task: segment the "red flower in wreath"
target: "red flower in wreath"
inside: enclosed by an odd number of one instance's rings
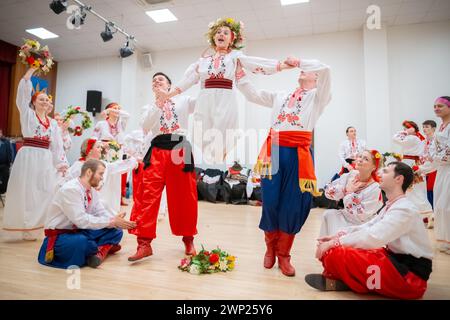
[[[82,128],[80,126],[76,126],[74,129],[74,136],[81,136],[82,134]]]
[[[214,264],[219,261],[219,255],[214,253],[215,254],[211,254],[209,258],[209,262],[212,264]]]
[[[286,118],[285,115],[280,114],[277,118],[280,122],[284,122]]]
[[[30,64],[31,65],[32,64],[36,61],[35,60],[33,56],[31,56],[26,59],[29,65]]]
[[[82,109],[80,108],[82,107],[78,106],[74,108],[75,110],[79,111]]]
[[[415,164],[412,168],[413,171],[415,172],[419,170],[419,167],[416,165]]]
[[[202,253],[206,256],[209,256],[211,254],[207,251],[205,251]]]

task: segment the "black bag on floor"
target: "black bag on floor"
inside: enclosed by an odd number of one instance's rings
[[[10,174],[10,169],[9,165],[0,165],[0,194],[2,194],[6,193],[9,178]]]
[[[205,200],[209,202],[215,203],[220,200],[220,192],[222,188],[223,176],[223,171],[216,169],[207,169],[203,171],[202,179],[198,180],[197,187],[198,194],[199,200]],[[212,183],[208,183],[203,180],[205,176],[212,178],[220,176],[219,181]]]
[[[232,186],[224,180],[221,191],[221,195],[223,196],[223,201],[229,204],[247,204],[248,202],[247,194],[246,189],[246,183],[240,182],[239,184],[235,184]]]
[[[262,191],[261,187],[258,187],[254,188],[252,193],[249,199],[252,200],[262,201]]]

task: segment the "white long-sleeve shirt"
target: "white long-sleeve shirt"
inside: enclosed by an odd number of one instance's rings
[[[57,123],[54,119],[50,119],[50,126],[46,129],[38,120],[35,110],[31,108],[32,84],[31,80],[26,80],[22,78],[19,83],[17,93],[16,102],[20,115],[21,132],[24,138],[38,138],[50,141],[49,149],[52,154],[53,160],[53,165],[57,168],[62,165],[68,164],[65,152],[64,151],[62,137]]]
[[[72,145],[72,140],[70,134],[68,130],[62,130],[60,126],[58,129],[59,129],[58,131],[61,136],[63,144],[63,148],[65,152],[68,152],[70,149]]]
[[[309,90],[303,93],[300,100],[296,100],[293,106],[289,108],[289,101],[293,93],[283,92],[273,92],[256,89],[246,76],[242,77],[238,82],[238,87],[247,99],[251,102],[264,106],[273,108],[272,115],[272,123],[271,128],[277,131],[312,131],[321,114],[331,100],[330,71],[330,67],[317,60],[301,60],[300,68],[306,72],[314,71],[318,73],[317,85],[316,88]]]
[[[356,159],[357,155],[362,153],[366,148],[366,143],[364,140],[360,139],[350,140],[351,139],[347,139],[341,143],[339,149],[339,156],[342,166],[346,167],[350,164],[347,163],[346,159]]]
[[[409,135],[404,131],[400,131],[393,136],[393,142],[401,147],[401,153],[404,155],[418,156],[421,157],[423,156],[424,152],[425,143],[419,139],[416,135]]]
[[[102,161],[105,166],[105,170],[103,180],[106,184],[109,175],[119,174],[120,175],[129,171],[133,169],[137,166],[137,161],[134,157],[130,157],[124,160],[118,160],[114,162],[110,163],[105,161]],[[76,178],[80,177],[81,173],[81,169],[85,161],[77,160],[72,165],[66,172],[65,182],[69,181]]]
[[[189,115],[195,111],[196,99],[185,95],[180,95],[172,98],[165,102],[164,107],[159,107],[154,104],[144,106],[142,109],[141,119],[140,124],[144,131],[152,138],[160,134],[174,134],[187,135],[188,131],[188,125]]]
[[[412,202],[405,197],[402,197],[390,205],[387,203],[386,207],[382,209],[378,216],[366,223],[359,226],[350,227],[343,231],[348,233],[339,238],[341,245],[357,248],[366,249],[374,249],[386,246],[388,249],[397,254],[408,254],[418,258],[424,257],[429,259],[433,259],[433,252],[427,231],[423,223],[423,218]]]
[[[100,201],[98,193],[94,188],[90,188],[92,200],[89,204],[85,186],[81,184],[80,180],[77,178],[71,180],[58,190],[53,199],[47,213],[45,229],[72,229],[75,227],[79,229],[101,229],[109,226],[111,221],[114,216],[107,211],[103,206]]]
[[[272,74],[280,71],[280,62],[277,60],[248,56],[238,50],[234,50],[229,53],[216,58],[213,56],[202,57],[188,67],[182,80],[175,86],[183,92],[199,82],[201,82],[201,87],[204,88],[204,81],[213,78],[222,78],[231,80],[235,80],[236,69],[237,65],[237,60],[239,60],[243,67],[253,73],[268,74]],[[235,86],[233,82],[233,87]]]
[[[116,132],[113,133],[107,120],[102,120],[97,122],[94,128],[93,136],[99,140],[114,140],[123,145],[125,136],[124,131],[125,131],[127,122],[130,116],[127,112],[123,110],[119,110],[119,118],[116,124]]]
[[[450,124],[445,127],[440,127],[435,133],[434,138],[430,147],[430,155],[433,161],[428,161],[420,166],[420,170],[425,173],[429,173],[439,169],[440,167],[445,168],[450,166]]]
[[[337,201],[343,199],[344,208],[340,210],[346,219],[353,224],[358,225],[365,223],[375,217],[378,211],[383,205],[381,190],[377,182],[373,182],[367,185],[364,189],[354,192],[346,192],[346,185],[359,177],[359,172],[355,170],[351,171],[351,172],[344,174],[339,178],[330,183],[325,186],[325,196],[329,199]]]

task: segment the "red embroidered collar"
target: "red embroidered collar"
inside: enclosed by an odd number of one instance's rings
[[[38,121],[45,129],[46,131],[50,126],[50,121],[48,117],[46,115],[45,118],[45,122],[43,122],[40,118],[37,113],[35,113],[36,117],[38,120]]]

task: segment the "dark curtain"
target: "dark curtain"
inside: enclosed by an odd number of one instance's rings
[[[16,63],[16,56],[18,51],[17,47],[1,40],[0,41],[0,128],[5,134],[7,127],[8,111],[9,107],[8,107],[10,99],[11,74],[13,65]]]

